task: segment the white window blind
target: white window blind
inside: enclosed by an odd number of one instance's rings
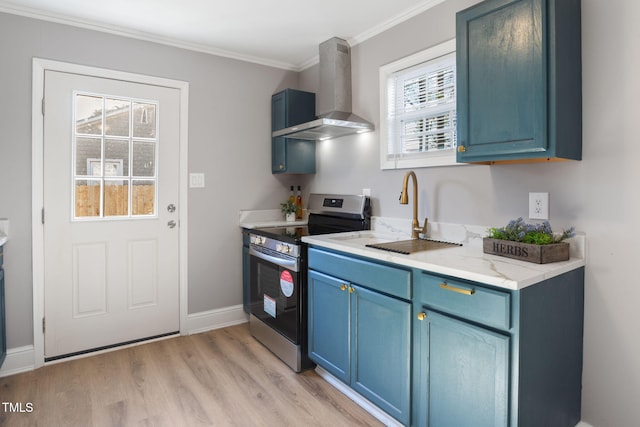
[[[381,71],[381,85],[385,86],[384,98],[386,102],[380,112],[386,116],[381,119],[382,128],[381,155],[381,165],[383,169],[393,168],[438,166],[455,164],[456,132],[456,80],[455,41],[450,41],[382,68]]]

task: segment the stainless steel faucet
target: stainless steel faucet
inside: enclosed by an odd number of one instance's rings
[[[419,233],[426,235],[427,231],[427,219],[425,217],[424,226],[420,228],[419,224],[417,212],[418,202],[418,187],[416,175],[413,171],[410,171],[405,174],[403,184],[402,191],[400,197],[400,204],[408,204],[408,183],[409,177],[412,177],[413,185],[413,209],[412,232],[411,237],[415,239],[419,238]]]

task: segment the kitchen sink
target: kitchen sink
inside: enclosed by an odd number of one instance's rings
[[[462,244],[428,239],[410,239],[408,240],[397,241],[382,243],[373,243],[365,244],[365,246],[386,251],[408,255],[413,253],[431,250],[462,246]]]

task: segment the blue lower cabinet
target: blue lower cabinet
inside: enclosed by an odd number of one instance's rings
[[[414,425],[433,427],[463,426],[484,427],[574,427],[581,419],[582,340],[584,295],[584,267],[515,291],[500,289],[474,282],[427,273],[415,274],[414,293],[413,413]]]
[[[352,346],[352,371],[351,386],[359,393],[405,425],[410,422],[410,392],[411,304],[361,287],[352,286],[351,301],[352,322],[351,326]]]
[[[415,402],[417,419],[416,425],[425,426],[450,427],[470,426],[479,427],[508,427],[509,374],[510,337],[478,326],[427,310],[418,313],[418,327],[420,336],[419,361],[419,391]]]
[[[309,355],[312,360],[336,377],[346,383],[350,382],[350,356],[351,340],[349,327],[350,309],[349,295],[346,290],[348,286],[344,281],[313,271],[309,271],[308,280],[309,302],[308,307]]]
[[[573,427],[581,420],[582,343],[584,295],[584,267],[570,271],[519,290],[510,290],[453,277],[444,276],[310,246],[308,253],[309,319],[309,349],[311,359],[375,405],[405,425],[424,427]]]
[[[410,425],[411,349],[411,303],[314,271],[309,271],[309,350],[311,359],[374,404],[405,425]]]

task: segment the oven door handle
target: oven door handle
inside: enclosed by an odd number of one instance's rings
[[[270,255],[260,251],[251,246],[249,252],[250,255],[277,265],[295,272],[299,272],[299,264],[297,258],[287,258],[279,256]]]

